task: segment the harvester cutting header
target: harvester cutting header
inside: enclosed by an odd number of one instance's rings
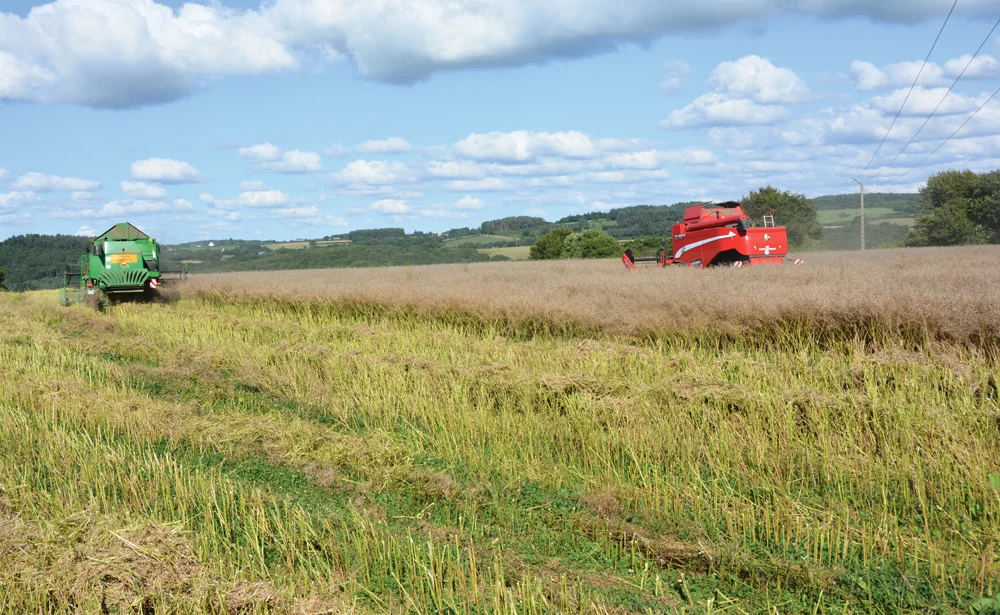
[[[175,274],[178,279],[184,275],[179,271],[164,272],[160,266],[161,251],[158,242],[128,222],[117,224],[92,240],[85,254],[81,255],[78,270],[67,269],[64,275],[64,287],[60,293],[60,302],[63,306],[83,302],[92,307],[99,309],[109,302],[128,300],[151,300],[156,298],[167,274]]]
[[[753,218],[745,213],[740,203],[730,201],[709,206],[705,203],[687,207],[682,221],[673,225],[672,246],[672,255],[662,248],[657,257],[635,258],[628,249],[622,256],[623,263],[630,269],[635,269],[635,262],[655,262],[661,267],[668,265],[681,265],[705,267],[714,266],[752,266],[766,264],[782,264],[786,259],[788,248],[786,228],[774,225],[773,211],[762,216],[762,226],[757,226]]]

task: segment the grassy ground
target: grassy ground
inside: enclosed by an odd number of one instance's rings
[[[528,260],[530,253],[530,246],[516,246],[518,247],[496,248],[489,248],[479,249],[479,251],[490,256],[500,255],[505,256],[513,260]]]
[[[1000,374],[991,340],[917,338],[845,329],[821,338],[789,324],[781,343],[718,329],[606,332],[561,320],[475,309],[425,310],[398,304],[219,295],[190,288],[176,305],[121,305],[104,314],[57,306],[54,293],[0,294],[0,588],[0,612],[326,612],[507,613],[564,612],[812,613],[987,612],[1000,588]]]

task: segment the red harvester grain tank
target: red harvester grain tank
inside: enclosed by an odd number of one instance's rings
[[[773,214],[765,214],[762,219],[764,225],[756,226],[752,218],[746,214],[739,202],[725,202],[709,206],[705,203],[686,208],[683,221],[673,226],[673,255],[662,252],[656,259],[632,258],[630,253],[623,255],[623,261],[628,268],[634,268],[635,261],[656,260],[661,267],[672,264],[706,267],[711,266],[752,266],[764,264],[782,264],[789,251],[785,227],[774,226]]]

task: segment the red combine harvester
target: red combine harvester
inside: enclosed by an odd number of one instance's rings
[[[767,264],[782,264],[786,259],[788,251],[786,228],[774,226],[773,211],[762,216],[762,226],[756,226],[754,220],[745,213],[739,202],[724,202],[707,207],[708,202],[686,208],[683,221],[673,226],[673,256],[661,249],[657,257],[636,258],[629,249],[621,257],[627,269],[636,269],[635,262],[656,262],[661,268],[667,265],[708,266],[751,266]],[[796,259],[795,264],[800,264],[802,259]]]

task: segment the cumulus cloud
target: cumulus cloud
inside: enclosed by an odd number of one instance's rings
[[[282,153],[282,149],[268,142],[248,147],[240,147],[237,154],[244,159],[257,162],[269,162],[281,159]]]
[[[168,192],[161,186],[153,185],[140,182],[135,182],[121,181],[121,189],[126,196],[137,199],[159,199],[166,198]]]
[[[77,236],[90,237],[94,237],[98,235],[98,231],[93,230],[89,226],[83,225],[73,234]]]
[[[919,73],[920,77],[920,83],[924,85],[941,85],[945,84],[944,71],[936,64],[931,62],[924,66],[921,73],[922,61],[910,61],[890,64],[880,69],[872,63],[856,60],[851,63],[851,76],[858,90],[866,91],[911,86]]]
[[[659,85],[660,89],[667,91],[674,91],[682,88],[688,75],[690,74],[691,68],[687,63],[680,60],[673,60],[664,63],[661,68],[662,75]]]
[[[247,191],[240,193],[236,200],[236,204],[249,207],[276,207],[287,204],[292,200],[288,195],[278,190],[270,189],[272,190],[254,191]]]
[[[285,152],[279,147],[268,142],[248,147],[239,147],[238,154],[241,158],[258,163],[259,169],[282,173],[294,174],[314,172],[322,169],[321,160],[318,153],[295,150]]]
[[[41,202],[42,199],[33,191],[11,191],[13,192],[0,193],[0,210],[9,210],[21,205],[30,204]]]
[[[412,183],[417,180],[416,174],[406,165],[397,161],[390,162],[382,161],[356,160],[350,163],[342,170],[333,174],[332,179],[336,182],[344,184],[391,185]]]
[[[10,173],[7,169],[3,168],[0,168],[0,181],[5,181],[10,178]],[[2,74],[2,70],[0,70],[0,74]]]
[[[369,140],[361,143],[354,147],[354,151],[361,153],[370,153],[383,154],[402,153],[411,151],[412,147],[410,143],[404,139],[397,137],[393,137],[383,140]]]
[[[791,69],[775,67],[769,60],[755,55],[748,55],[734,61],[722,62],[712,71],[708,84],[713,91],[727,94],[735,98],[747,98],[757,103],[766,104],[783,104],[803,102],[811,96],[808,86]]]
[[[134,162],[131,166],[131,175],[135,179],[175,184],[206,182],[207,177],[193,166],[186,162],[169,159],[152,158]]]
[[[479,180],[457,180],[446,183],[446,189],[453,191],[486,192],[513,190],[514,186],[508,181],[498,178],[488,178]]]
[[[256,180],[245,180],[240,182],[239,187],[238,185],[240,191],[256,191],[267,190],[271,188],[262,181]]]
[[[771,124],[786,116],[786,108],[782,105],[802,102],[811,98],[811,93],[807,85],[790,69],[775,66],[768,60],[755,55],[748,55],[733,61],[722,62],[713,69],[707,84],[711,91],[700,96],[687,106],[671,112],[659,125],[664,128],[670,129]]]
[[[510,132],[493,132],[485,134],[475,133],[453,145],[452,150],[460,157],[478,160],[485,160],[507,162],[526,162],[542,156],[556,156],[570,158],[591,158],[599,155],[599,149],[587,135],[576,131],[550,133],[546,132],[530,132],[521,130]]]
[[[275,209],[271,211],[271,217],[277,219],[283,219],[291,222],[294,227],[303,224],[308,224],[312,226],[348,226],[347,220],[340,216],[325,214],[315,206],[308,207],[298,207]]]
[[[995,79],[1000,78],[1000,61],[993,57],[988,55],[982,55],[972,58],[970,53],[957,58],[945,62],[945,71],[950,75],[958,76],[960,73],[964,79]],[[961,72],[965,70],[964,74]]]
[[[526,0],[491,2],[424,0],[391,0],[362,4],[352,0],[268,0],[255,10],[233,10],[220,3],[183,3],[178,10],[154,0],[57,0],[33,8],[25,17],[0,12],[0,99],[72,103],[98,107],[123,108],[176,100],[198,89],[200,84],[212,76],[290,70],[299,65],[299,55],[314,58],[351,58],[362,77],[393,83],[415,83],[439,71],[481,66],[514,66],[612,51],[627,43],[645,43],[667,35],[800,15],[823,18],[859,17],[885,21],[912,23],[941,14],[937,2],[814,0],[796,3],[785,0],[714,0],[701,3],[590,1],[582,11],[575,3],[549,3]],[[993,17],[991,0],[967,0],[958,10],[971,17]]]
[[[71,212],[63,212],[63,217],[74,218],[84,217],[99,218],[113,218],[143,216],[167,212],[173,208],[171,204],[161,200],[135,200],[133,201],[113,201],[105,204],[98,209],[87,209]]]
[[[76,178],[47,175],[35,172],[30,172],[21,176],[12,184],[15,189],[44,192],[55,191],[92,191],[101,189],[100,182]]]
[[[480,199],[468,195],[457,200],[453,205],[453,208],[467,210],[477,210],[483,208],[486,203]]]
[[[323,150],[326,155],[333,157],[343,157],[349,155],[353,152],[352,148],[345,146],[341,143],[336,143],[324,148]]]
[[[902,110],[903,115],[926,117],[936,110],[937,114],[945,115],[970,112],[978,108],[981,103],[971,98],[957,94],[953,92],[945,97],[948,92],[947,88],[939,88],[927,89],[917,86],[911,91],[907,88],[898,89],[888,95],[874,97],[867,103],[884,112],[894,114],[899,111],[905,99],[906,103]]]
[[[35,7],[24,18],[0,12],[0,99],[71,103],[108,108],[123,108],[175,100],[191,93],[202,75],[244,74],[286,69],[296,66],[292,52],[276,38],[273,27],[256,12],[244,13],[187,2],[176,11],[152,0],[60,0]]]
[[[401,214],[410,212],[411,208],[404,200],[394,199],[382,199],[372,203],[369,209],[376,212],[384,214]]]
[[[318,171],[322,170],[322,166],[320,157],[318,153],[293,150],[283,153],[280,160],[262,163],[261,168],[279,173],[298,174]]]
[[[661,127],[669,129],[692,128],[712,126],[737,126],[759,124],[771,124],[786,116],[786,108],[775,105],[763,105],[747,99],[731,99],[720,93],[710,93],[701,96],[684,108],[671,112],[667,118],[659,123]]]

